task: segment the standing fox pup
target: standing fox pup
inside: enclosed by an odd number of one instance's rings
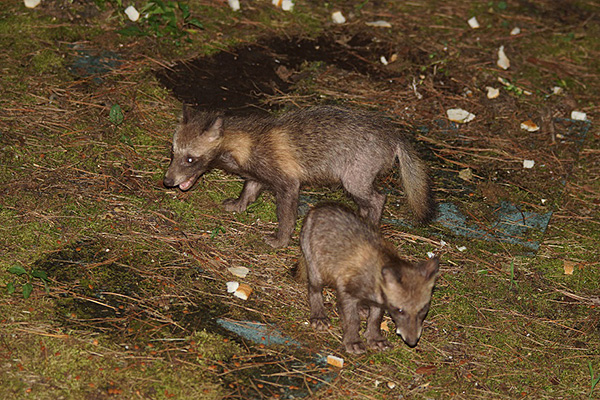
[[[433,258],[415,265],[398,257],[397,253],[391,244],[385,242],[378,230],[346,208],[334,205],[323,205],[312,209],[306,217],[300,236],[300,241],[303,257],[298,266],[297,275],[308,279],[308,298],[311,312],[310,317],[311,326],[319,331],[330,327],[323,302],[322,289],[326,286],[334,288],[337,293],[337,302],[343,329],[343,343],[347,352],[358,354],[365,352],[365,345],[359,336],[360,321],[359,309],[368,308],[367,328],[364,334],[369,348],[383,350],[393,346],[382,336],[380,328],[384,312],[388,310],[397,328],[396,332],[411,347],[415,347],[422,333],[423,322],[430,307],[432,291],[439,268],[439,258]]]
[[[188,190],[203,173],[212,168],[218,168],[245,178],[245,183],[239,198],[224,201],[226,210],[241,212],[259,196],[263,189],[271,189],[275,195],[279,225],[277,232],[266,241],[274,247],[287,246],[295,226],[300,185],[305,184],[342,185],[357,203],[361,215],[378,225],[386,197],[372,186],[377,176],[389,170],[398,157],[404,191],[419,221],[428,222],[435,215],[435,205],[426,168],[407,140],[392,123],[371,113],[334,107],[321,106],[288,113],[279,117],[261,116],[226,117],[215,113],[194,111],[184,106],[182,123],[173,138],[171,162],[164,178],[164,185],[168,187],[178,186],[182,191]]]

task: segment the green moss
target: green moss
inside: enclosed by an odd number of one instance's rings
[[[52,73],[58,72],[63,67],[64,61],[63,57],[57,54],[51,49],[46,49],[40,51],[33,56],[32,61],[32,65],[34,72],[41,74]]]

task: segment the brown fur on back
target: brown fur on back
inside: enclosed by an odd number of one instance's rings
[[[164,179],[165,186],[178,186],[186,191],[207,169],[218,168],[242,176],[248,183],[237,200],[228,200],[228,209],[241,212],[265,189],[273,190],[276,198],[279,229],[270,243],[276,247],[287,244],[294,229],[300,185],[304,184],[341,185],[357,203],[361,216],[368,218],[374,225],[379,223],[386,197],[373,186],[377,176],[391,169],[395,159],[399,160],[403,186],[409,203],[419,221],[428,222],[435,214],[435,205],[426,168],[404,135],[389,120],[368,112],[335,107],[321,106],[287,113],[280,116],[223,116],[215,113],[197,112],[185,108],[183,122],[174,136],[172,160]]]
[[[423,320],[428,310],[432,291],[438,269],[438,259],[431,259],[416,265],[400,258],[392,245],[385,241],[376,227],[347,208],[336,204],[325,204],[313,208],[307,216],[301,231],[300,242],[303,256],[297,276],[303,274],[307,277],[309,301],[311,309],[311,325],[317,329],[322,329],[329,324],[325,314],[321,291],[325,287],[332,287],[337,291],[338,306],[344,325],[344,344],[348,352],[357,353],[364,351],[364,346],[358,336],[359,324],[358,307],[370,308],[365,335],[369,347],[383,349],[391,346],[381,335],[379,324],[384,311],[388,311],[396,324],[398,333],[411,346],[415,346],[421,334]]]

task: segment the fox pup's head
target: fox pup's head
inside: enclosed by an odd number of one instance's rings
[[[171,162],[165,175],[163,183],[167,187],[178,187],[184,191],[190,189],[195,182],[208,168],[210,163],[217,155],[223,139],[223,120],[221,116],[213,113],[195,112],[184,105],[182,123],[174,135],[171,153]]]
[[[429,310],[432,292],[436,277],[439,270],[439,258],[435,257],[415,265],[402,260],[384,266],[382,270],[383,280],[383,290],[386,306],[397,328],[396,333],[401,336],[408,346],[413,347],[417,344],[422,332],[423,322]]]

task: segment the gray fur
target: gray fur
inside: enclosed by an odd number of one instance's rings
[[[397,327],[397,332],[410,347],[415,347],[421,335],[423,322],[429,309],[432,291],[439,268],[439,258],[433,258],[415,265],[398,257],[396,250],[386,242],[375,227],[345,207],[331,204],[318,206],[310,211],[306,218],[300,234],[300,241],[303,257],[300,261],[296,273],[298,277],[305,277],[308,282],[308,295],[311,312],[310,317],[311,326],[318,330],[327,329],[330,325],[323,302],[322,291],[325,286],[336,289],[338,309],[343,326],[343,343],[347,352],[359,354],[367,350],[359,335],[360,322],[359,309],[368,309],[367,327],[364,334],[369,348],[384,350],[392,346],[381,334],[380,326],[384,312],[389,312]]]
[[[393,123],[372,113],[335,107],[319,106],[275,116],[261,116],[225,117],[214,113],[200,112],[184,108],[183,123],[174,136],[172,160],[164,179],[165,187],[179,186],[186,191],[207,169],[218,168],[245,178],[246,183],[239,198],[225,201],[226,210],[241,212],[258,197],[263,189],[273,190],[276,198],[279,226],[276,234],[267,240],[274,247],[287,245],[295,227],[299,190],[303,184],[341,185],[352,197],[358,205],[360,214],[375,224],[379,224],[386,197],[373,187],[376,176],[390,170],[395,160],[399,160],[403,186],[409,204],[420,222],[429,222],[435,214],[435,206],[426,167],[406,138]]]

